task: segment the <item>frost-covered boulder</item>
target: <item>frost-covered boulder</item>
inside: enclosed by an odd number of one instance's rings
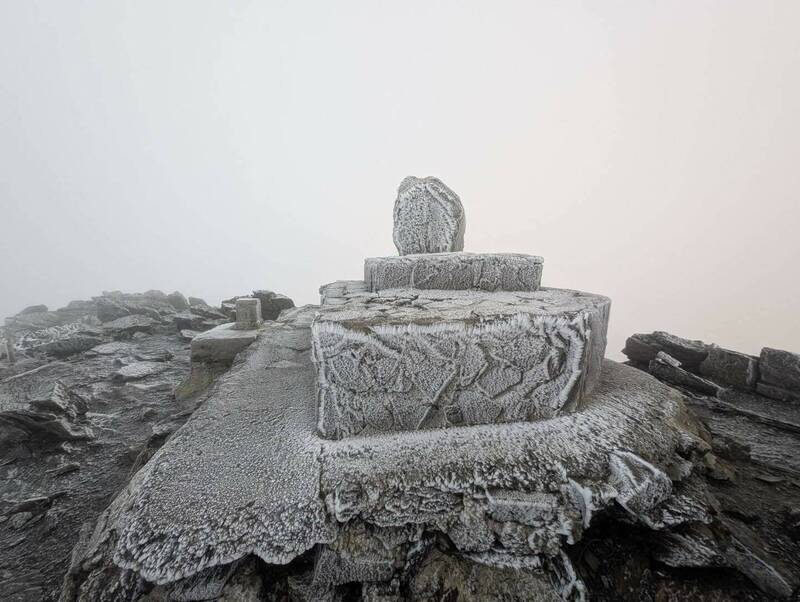
[[[434,177],[417,178],[410,175],[401,182],[394,207],[394,224],[393,239],[400,255],[449,252],[463,250],[464,244],[465,219],[463,207],[458,196],[440,180]]]

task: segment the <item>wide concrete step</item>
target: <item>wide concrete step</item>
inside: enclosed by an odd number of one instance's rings
[[[543,264],[542,257],[512,253],[478,253],[454,252],[366,258],[364,267],[366,287],[374,292],[386,289],[403,288],[458,290],[506,291],[537,291],[540,286]]]

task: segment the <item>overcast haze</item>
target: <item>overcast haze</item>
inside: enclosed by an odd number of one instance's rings
[[[406,175],[437,175],[460,195],[467,215],[466,251],[521,251],[545,256],[543,284],[605,293],[613,299],[608,355],[615,357],[629,333],[662,329],[754,353],[765,345],[800,350],[800,235],[800,2],[737,1],[697,2],[352,2],[64,1],[0,0],[0,315],[10,315],[29,304],[44,303],[53,308],[109,290],[175,289],[213,301],[261,287],[284,292],[300,303],[316,302],[320,283],[361,276],[364,256],[394,254],[391,213],[397,186]]]

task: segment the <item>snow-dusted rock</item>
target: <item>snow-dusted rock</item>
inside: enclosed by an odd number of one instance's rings
[[[639,370],[605,361],[601,381],[582,411],[542,421],[448,429],[332,441],[319,438],[315,428],[315,375],[309,352],[311,307],[269,324],[239,366],[221,378],[209,399],[151,460],[119,503],[120,515],[95,535],[101,542],[103,529],[117,529],[115,563],[159,584],[190,576],[208,567],[255,553],[269,563],[285,563],[320,542],[330,546],[329,561],[320,565],[320,582],[341,580],[346,571],[363,576],[370,558],[374,559],[370,575],[388,576],[389,558],[397,571],[410,556],[425,550],[422,532],[453,532],[452,542],[465,542],[468,553],[493,566],[529,566],[544,570],[561,559],[563,543],[579,540],[594,515],[617,500],[625,499],[631,513],[643,512],[664,501],[663,466],[680,449],[685,455],[703,447],[686,418],[679,394]],[[609,459],[623,449],[637,459],[630,465],[624,457],[615,473],[609,473]],[[560,569],[573,592],[581,583],[568,566]],[[464,537],[467,528],[477,536]]]
[[[235,323],[224,324],[195,336],[191,342],[191,357],[193,362],[220,363],[230,363],[236,355],[251,344],[259,334],[257,329],[243,330],[235,328]]]
[[[394,242],[400,255],[462,251],[464,244],[465,218],[463,207],[458,196],[440,180],[434,177],[418,178],[410,176],[401,181],[394,207]]]
[[[163,362],[147,361],[141,361],[132,363],[122,367],[112,375],[112,379],[117,382],[126,382],[134,380],[139,380],[159,374],[167,369],[167,365]]]

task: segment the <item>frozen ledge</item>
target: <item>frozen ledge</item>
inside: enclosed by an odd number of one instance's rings
[[[286,563],[318,543],[329,543],[361,521],[377,526],[415,524],[424,529],[446,531],[461,550],[501,558],[481,537],[486,518],[532,523],[528,555],[556,553],[554,547],[579,538],[595,513],[616,500],[641,520],[657,522],[659,505],[672,493],[672,483],[666,476],[676,455],[701,444],[684,415],[679,394],[638,370],[606,360],[601,381],[582,411],[539,422],[453,428],[332,441],[321,439],[315,432],[315,375],[310,356],[310,321],[318,307],[297,308],[265,327],[262,335],[215,388],[203,407],[169,440],[138,475],[114,529],[119,533],[114,562],[156,583],[170,582],[253,553],[270,563]]]

